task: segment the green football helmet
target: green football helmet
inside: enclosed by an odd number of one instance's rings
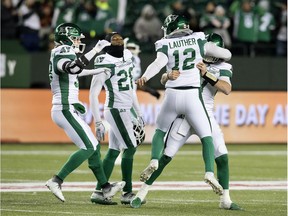
[[[213,43],[217,46],[223,48],[224,48],[224,42],[221,36],[220,35],[215,33],[211,33],[211,34],[206,35],[206,39],[208,42],[212,42]],[[216,63],[221,59],[214,57],[210,56],[206,56],[203,58],[204,62],[209,63]]]
[[[67,45],[72,46],[75,52],[78,53],[82,53],[84,50],[86,45],[84,43],[78,42],[76,41],[86,37],[82,34],[82,33],[80,28],[76,25],[72,23],[63,23],[59,25],[58,25],[55,30],[55,44],[58,45]]]
[[[165,37],[170,34],[176,30],[181,29],[189,29],[189,23],[187,19],[183,16],[176,15],[170,14],[171,15],[167,16],[164,22],[164,26],[163,24],[162,29],[164,32],[164,37]]]

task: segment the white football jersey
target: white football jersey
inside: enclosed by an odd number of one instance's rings
[[[124,52],[124,56],[121,58],[117,58],[112,56],[107,53],[102,55],[100,55],[95,58],[94,67],[97,68],[107,68],[111,69],[111,76],[105,81],[104,86],[106,91],[106,95],[105,106],[110,108],[129,109],[133,106],[133,91],[134,87],[133,82],[133,77],[132,73],[133,67],[132,54],[129,50],[125,49]]]
[[[220,62],[218,63],[210,64],[206,64],[207,70],[219,79],[228,82],[231,86],[230,78],[231,80],[232,74],[232,65],[228,63],[224,62]],[[214,98],[217,92],[217,88],[213,86],[203,79],[202,80],[202,86],[203,90],[202,95],[205,106],[208,112],[213,112],[214,104]]]
[[[156,51],[164,53],[168,58],[168,62],[166,66],[166,71],[179,70],[181,75],[175,80],[168,80],[165,86],[166,88],[173,87],[181,87],[185,86],[196,87],[201,87],[200,73],[196,66],[198,62],[202,61],[202,56],[204,56],[204,44],[207,42],[205,38],[205,34],[202,32],[197,32],[193,33],[191,30],[191,34],[182,37],[172,38],[164,38],[160,40],[155,43]]]
[[[53,95],[52,104],[57,105],[58,109],[68,109],[70,104],[79,103],[79,97],[78,99],[79,90],[79,86],[78,75],[70,74],[62,72],[57,69],[57,64],[59,60],[64,58],[67,59],[74,60],[76,59],[76,55],[74,51],[71,46],[62,45],[52,49],[50,58],[49,69],[49,74],[50,84]]]

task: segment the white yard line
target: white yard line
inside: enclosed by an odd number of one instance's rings
[[[69,155],[74,152],[73,151],[69,152],[70,151],[59,151],[55,150],[45,151],[34,150],[30,151],[24,150],[14,150],[16,151],[10,150],[2,150],[0,155]],[[257,155],[261,156],[265,155],[270,156],[287,156],[287,152],[285,151],[272,151],[266,150],[264,151],[229,151],[229,155],[241,156],[244,155],[253,155],[257,156]],[[202,155],[202,151],[181,151],[181,150],[176,154],[179,155]],[[141,151],[141,150],[136,152],[137,155],[150,155],[152,151]],[[103,151],[103,155],[104,153],[106,151]]]
[[[233,190],[287,190],[287,181],[230,181],[230,189]],[[151,190],[211,190],[210,186],[201,181],[190,181],[192,182],[184,181],[161,181],[155,182],[151,188]],[[34,183],[1,183],[0,188],[1,192],[36,192],[49,191],[45,186],[45,182],[36,182]],[[62,186],[63,191],[93,191],[95,187],[95,182],[65,182]],[[133,188],[138,191],[141,186],[142,182],[133,182]]]

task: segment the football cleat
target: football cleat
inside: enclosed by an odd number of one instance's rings
[[[144,169],[140,175],[140,181],[144,182],[148,180],[150,178],[154,171],[156,171],[158,168],[158,164],[159,164],[158,160],[154,159],[153,158],[150,162],[150,164]]]
[[[213,173],[207,172],[205,173],[204,182],[210,185],[215,193],[219,195],[222,195],[223,193],[223,189],[221,185],[219,183],[215,178]]]
[[[134,198],[136,195],[132,192],[127,192],[123,194],[122,194],[120,199],[121,203],[122,204],[126,204],[124,205],[129,204],[130,204],[130,203]],[[144,200],[140,203],[143,204],[147,203],[146,202],[146,200]]]
[[[65,202],[65,199],[62,193],[61,189],[61,185],[57,182],[56,182],[51,179],[50,179],[46,182],[45,186],[57,197],[60,201]]]
[[[130,206],[133,208],[140,208],[142,204],[142,202],[140,198],[139,197],[135,197],[132,201],[131,199]]]
[[[113,202],[111,198],[104,198],[103,193],[102,191],[94,191],[92,194],[90,199],[92,203],[103,205],[117,205],[117,202]]]
[[[110,198],[114,196],[117,192],[123,189],[126,183],[125,181],[119,181],[121,182],[116,182],[108,185],[104,188],[102,188],[102,190],[104,198]]]
[[[220,202],[219,207],[219,208],[229,210],[238,210],[243,211],[244,209],[236,204],[236,203],[231,202],[227,203],[223,202]]]

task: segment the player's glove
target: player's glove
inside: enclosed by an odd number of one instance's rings
[[[96,133],[96,137],[98,141],[104,141],[105,131],[105,127],[102,122],[103,121],[98,121],[100,122],[96,122],[95,129]]]
[[[99,40],[95,46],[94,46],[93,50],[97,53],[101,52],[103,48],[107,47],[105,46],[109,46],[112,44],[106,40]]]

